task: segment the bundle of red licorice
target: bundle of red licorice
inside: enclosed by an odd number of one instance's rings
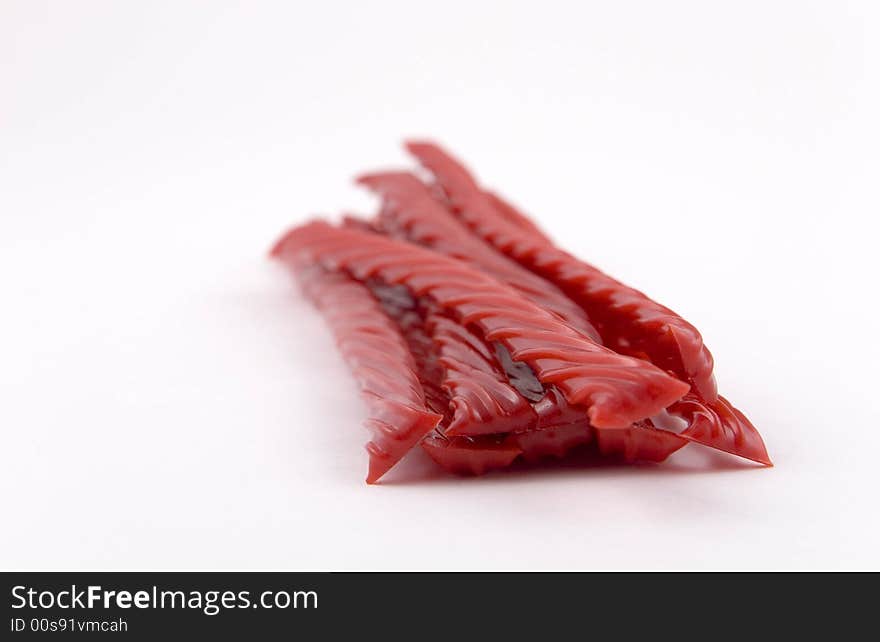
[[[456,473],[475,474],[509,466],[517,459],[561,458],[580,446],[594,448],[600,455],[628,462],[660,462],[691,441],[771,466],[761,437],[745,416],[717,393],[712,359],[697,330],[674,312],[555,246],[528,218],[496,194],[485,190],[456,159],[433,143],[412,142],[406,147],[433,176],[432,185],[407,172],[367,174],[358,181],[381,197],[381,210],[371,221],[348,217],[339,226],[314,221],[288,231],[271,252],[293,270],[305,294],[324,316],[368,403],[370,432],[368,484],[376,482],[410,450],[420,445],[438,465]]]

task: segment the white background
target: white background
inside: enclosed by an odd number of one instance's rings
[[[0,7],[0,510],[0,566],[11,569],[317,569],[880,568],[877,248],[880,160],[880,16],[873,2],[329,2],[240,3],[1,2]],[[398,144],[407,136],[433,137],[463,157],[483,180],[529,211],[563,245],[677,310],[699,327],[716,357],[719,386],[760,428],[777,467],[765,469],[685,450],[661,466],[589,469],[562,467],[464,480],[431,473],[423,458],[414,455],[381,486],[367,487],[361,403],[326,329],[264,252],[284,227],[317,214],[370,211],[375,202],[349,182],[356,172],[408,163]]]

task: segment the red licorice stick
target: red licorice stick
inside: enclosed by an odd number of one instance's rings
[[[434,144],[413,142],[406,146],[425,167],[430,170],[448,198],[453,211],[479,236],[524,266],[555,283],[584,308],[608,347],[625,354],[647,355],[653,363],[692,384],[705,399],[712,402],[717,394],[713,376],[713,361],[697,330],[678,315],[652,300],[642,293],[617,281],[590,265],[553,246],[541,235],[535,235],[501,216],[470,174],[457,160]]]
[[[305,294],[322,314],[334,335],[342,355],[356,378],[369,409],[370,418],[364,423],[373,435],[367,445],[370,461],[367,482],[374,483],[437,426],[442,417],[428,410],[410,351],[399,331],[381,309],[378,302],[365,286],[340,273],[328,272],[318,267],[297,269],[297,277]]]
[[[602,428],[626,428],[635,422],[657,414],[684,395],[689,387],[645,361],[618,354],[597,344],[499,282],[459,261],[416,246],[356,230],[335,228],[324,223],[314,222],[291,230],[278,243],[273,253],[281,259],[296,262],[315,262],[331,270],[345,270],[360,281],[378,278],[390,284],[403,284],[416,296],[428,296],[464,325],[473,324],[488,342],[501,342],[514,360],[527,363],[544,385],[556,385],[570,404],[585,406],[591,425]]]
[[[429,189],[414,175],[404,172],[387,172],[363,176],[357,181],[383,196],[383,206],[376,223],[382,231],[392,236],[404,238],[442,253],[468,262],[507,284],[545,309],[556,314],[573,328],[580,331],[595,341],[600,342],[599,334],[589,321],[585,312],[553,284],[524,268],[475,236],[442,205],[433,198]]]
[[[768,465],[772,465],[760,435],[745,416],[718,395],[713,373],[713,360],[698,331],[674,312],[552,245],[545,236],[532,233],[523,215],[499,212],[498,199],[488,196],[459,162],[440,148],[430,143],[410,143],[407,147],[433,174],[448,199],[450,208],[473,232],[524,266],[557,285],[585,310],[607,346],[621,353],[643,357],[691,385],[693,391],[680,403],[671,406],[670,412],[685,419],[688,424],[681,437]]]
[[[683,438],[761,463],[768,466],[772,464],[760,434],[747,418],[726,399],[719,395],[714,402],[707,402],[695,393],[690,393],[681,400],[672,405],[669,409],[670,414],[680,417],[685,420],[687,427],[679,434]]]

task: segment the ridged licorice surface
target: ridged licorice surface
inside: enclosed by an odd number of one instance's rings
[[[660,412],[687,393],[689,386],[643,360],[618,354],[596,343],[497,280],[461,262],[420,247],[357,230],[336,228],[320,221],[292,229],[276,246],[275,255],[294,262],[318,263],[328,269],[346,271],[362,282],[376,277],[388,283],[405,285],[415,296],[428,296],[456,317],[459,324],[477,326],[486,341],[502,343],[514,360],[527,363],[544,385],[556,385],[570,404],[584,405],[591,425],[602,428],[623,428]]]
[[[478,236],[520,264],[555,284],[584,309],[601,336],[604,344],[618,352],[646,359],[690,385],[692,390],[685,403],[673,405],[670,412],[684,418],[688,424],[681,434],[682,438],[738,455],[766,465],[771,463],[760,435],[746,417],[718,394],[713,371],[713,359],[696,328],[671,310],[654,301],[641,292],[623,284],[553,245],[545,235],[533,233],[534,224],[498,198],[483,191],[463,165],[442,149],[430,143],[409,143],[408,148],[434,175],[445,196],[448,209],[457,216]]]
[[[382,310],[379,303],[365,286],[340,273],[329,272],[317,267],[298,270],[297,277],[306,296],[321,313],[333,334],[340,352],[356,379],[369,410],[369,417],[364,423],[373,436],[367,445],[370,461],[367,482],[374,483],[437,426],[442,417],[426,408],[424,393],[416,372],[416,367],[407,345],[395,325]]]
[[[586,311],[607,346],[619,352],[639,356],[645,355],[658,366],[672,371],[683,380],[693,384],[708,402],[716,397],[712,356],[703,344],[701,335],[693,326],[671,310],[654,301],[641,292],[627,286],[549,243],[545,236],[533,234],[521,224],[514,223],[497,211],[491,200],[459,162],[437,146],[429,143],[410,143],[408,148],[434,175],[449,201],[450,209],[477,235],[524,266],[559,286]]]
[[[383,198],[382,208],[375,224],[378,229],[390,236],[406,239],[471,264],[510,286],[535,303],[558,316],[571,326],[597,342],[602,341],[584,311],[552,283],[524,268],[475,235],[440,203],[434,198],[426,185],[412,174],[404,172],[387,172],[362,176],[358,181],[379,194]]]

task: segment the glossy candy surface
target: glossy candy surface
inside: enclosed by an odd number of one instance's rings
[[[514,360],[528,364],[542,383],[557,385],[569,403],[583,405],[592,424],[600,427],[623,428],[634,422],[656,414],[687,393],[688,386],[644,360],[615,353],[571,328],[555,316],[527,300],[507,286],[459,261],[410,244],[356,230],[337,228],[321,222],[313,222],[290,231],[277,246],[278,256],[298,261],[312,261],[329,270],[344,271],[358,280],[379,279],[389,284],[403,285],[416,297],[426,296],[456,318],[460,324],[477,326],[486,340],[502,342]]]
[[[375,482],[438,425],[443,416],[430,412],[426,406],[424,394],[416,373],[416,365],[400,332],[383,312],[378,302],[366,287],[339,273],[331,273],[314,267],[299,271],[299,279],[304,293],[322,314],[333,333],[340,351],[356,379],[371,414],[365,423],[373,436],[367,445],[370,461],[367,483]]]
[[[762,439],[747,418],[716,392],[712,358],[697,330],[674,312],[560,249],[530,219],[497,194],[482,188],[460,162],[432,143],[411,143],[407,147],[436,178],[433,188],[408,172],[366,174],[358,181],[381,197],[381,211],[371,220],[348,216],[340,227],[316,221],[290,230],[275,246],[272,255],[293,269],[306,295],[324,315],[369,405],[369,484],[376,481],[417,444],[440,466],[458,474],[480,474],[522,461],[563,458],[576,449],[589,448],[602,457],[625,462],[659,462],[691,441],[770,465]]]
[[[430,143],[410,143],[407,148],[433,173],[447,200],[448,207],[480,237],[519,263],[557,285],[581,306],[599,332],[604,344],[619,352],[644,358],[688,383],[693,390],[687,401],[672,408],[671,412],[685,419],[688,425],[681,434],[683,438],[769,465],[770,460],[760,435],[744,415],[718,395],[713,370],[713,359],[696,328],[669,309],[654,301],[641,292],[623,284],[554,246],[545,236],[534,233],[534,224],[503,201],[483,191],[465,168],[445,151]]]

